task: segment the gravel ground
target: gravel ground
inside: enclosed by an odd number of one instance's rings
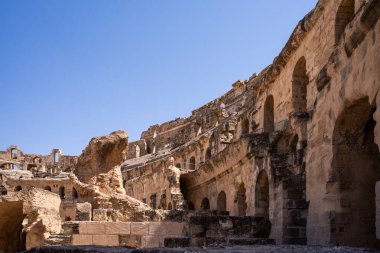
[[[380,253],[378,250],[361,248],[339,247],[302,246],[286,245],[259,245],[257,246],[218,246],[199,249],[201,248],[184,248],[170,249],[166,248],[144,249],[131,249],[120,247],[107,247],[85,246],[48,247],[44,247],[32,249],[27,253],[90,253],[88,252],[97,253],[344,253],[365,252]]]

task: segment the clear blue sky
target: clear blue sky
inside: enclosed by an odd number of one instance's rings
[[[131,140],[139,139],[141,132],[151,125],[190,115],[192,110],[224,94],[236,80],[249,78],[253,73],[257,73],[273,61],[285,44],[296,25],[316,4],[317,0],[186,0],[18,0],[0,0],[0,110],[1,114],[0,137],[0,151],[11,145],[18,145],[24,152],[47,154],[54,148],[61,148],[65,155],[79,155],[92,137],[107,134],[120,128],[128,131]]]

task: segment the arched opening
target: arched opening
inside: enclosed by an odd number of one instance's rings
[[[61,186],[59,189],[59,194],[61,199],[65,199],[65,187]]]
[[[26,249],[26,234],[23,230],[23,226],[22,224],[25,217],[23,210],[23,205],[22,201],[14,201],[10,202],[4,202],[0,203],[0,217],[3,217],[0,220],[0,252],[20,252]]]
[[[330,239],[332,244],[360,247],[374,247],[376,243],[376,229],[375,225],[376,219],[375,182],[380,180],[380,157],[379,150],[374,141],[374,131],[376,123],[373,118],[373,114],[375,110],[368,102],[368,97],[357,101],[351,106],[345,108],[338,118],[335,125],[333,136],[333,155],[332,170],[329,175],[329,180],[326,186],[327,195],[334,198],[331,214],[330,223]]]
[[[261,171],[258,176],[256,184],[255,193],[255,216],[264,217],[269,217],[269,183],[267,174],[265,171]]]
[[[0,185],[0,195],[7,195],[7,189],[2,185]]]
[[[12,150],[11,148],[11,159],[17,159],[17,155],[18,153],[17,149],[13,148]]]
[[[75,201],[76,200],[78,199],[78,195],[77,191],[73,186],[72,191],[72,197]]]
[[[238,189],[236,196],[237,208],[238,212],[238,216],[245,216],[246,214],[247,205],[246,200],[246,189],[244,183],[241,183]]]
[[[167,203],[166,197],[166,193],[163,193],[161,196],[160,203],[160,207],[165,210],[166,208],[166,201]]]
[[[140,148],[137,144],[135,147],[135,152],[136,158],[139,158],[140,156]]]
[[[309,82],[309,81],[306,70],[306,61],[304,57],[301,57],[296,64],[293,72],[292,81],[292,96],[293,108],[293,112],[298,113],[302,113],[307,112],[307,86]]]
[[[172,203],[170,201],[168,204],[168,210],[172,210]]]
[[[242,123],[242,135],[245,135],[249,133],[249,128],[250,124],[248,119],[245,119]]]
[[[60,156],[59,152],[55,152],[54,155],[54,163],[58,163],[60,158]]]
[[[355,14],[355,1],[353,0],[343,0],[340,5],[338,9],[335,21],[335,44],[337,45],[342,37],[344,33],[346,27],[351,21],[354,18]]]
[[[194,156],[190,158],[189,165],[189,169],[191,170],[195,170],[196,169],[195,158]]]
[[[209,200],[208,198],[204,198],[201,203],[201,210],[208,210],[210,209],[210,205]]]
[[[181,168],[181,164],[180,163],[176,163],[175,167],[177,168]]]
[[[206,149],[205,158],[206,161],[210,159],[211,157],[211,147],[209,147]]]
[[[195,206],[194,206],[193,202],[190,201],[188,204],[188,209],[192,211],[195,210]]]
[[[157,207],[157,196],[156,194],[152,194],[150,197],[150,204],[151,208],[156,209]]]
[[[226,193],[223,191],[222,191],[218,194],[217,201],[217,210],[221,211],[225,211],[227,210],[226,197]]]
[[[17,192],[22,190],[22,187],[20,186],[16,186],[15,189],[16,193]]]
[[[52,190],[50,186],[46,186],[45,185],[44,190],[50,191],[51,193]]]
[[[71,217],[67,216],[65,217],[65,221],[71,221]]]
[[[12,164],[12,170],[19,170],[19,169],[18,165],[14,164]]]
[[[274,100],[272,95],[269,95],[266,99],[264,107],[264,126],[263,128],[265,133],[270,133],[274,131]]]

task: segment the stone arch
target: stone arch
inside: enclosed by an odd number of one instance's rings
[[[79,196],[77,191],[73,186],[72,191],[72,197],[74,200],[78,199]]]
[[[272,95],[269,95],[266,99],[264,106],[264,124],[263,128],[264,132],[269,133],[273,132],[274,130],[274,100]]]
[[[191,170],[195,170],[196,168],[196,161],[194,156],[192,156],[189,161],[189,169]]]
[[[238,188],[236,195],[237,210],[238,216],[245,216],[246,214],[247,205],[246,200],[246,189],[244,183],[241,183]]]
[[[266,171],[261,171],[258,176],[257,178],[255,190],[255,216],[264,217],[269,217],[269,183],[268,176]]]
[[[201,210],[209,210],[210,208],[210,203],[208,198],[207,197],[203,198],[203,199],[201,203]]]
[[[19,185],[15,187],[15,191],[17,192],[22,190],[22,186]]]
[[[297,62],[294,69],[292,77],[292,94],[293,112],[298,113],[303,113],[307,112],[307,86],[309,82],[309,80],[307,74],[306,65],[306,61],[305,57],[301,57]]]
[[[194,203],[190,201],[188,204],[188,209],[192,211],[196,209],[195,208]]]
[[[50,191],[51,193],[52,190],[50,186],[46,186],[45,185],[44,190]]]
[[[227,209],[226,193],[223,191],[222,191],[218,194],[217,201],[217,210],[222,211],[226,211]]]
[[[337,12],[335,22],[335,44],[337,45],[342,37],[344,33],[346,26],[351,22],[355,15],[355,1],[353,0],[342,0]]]
[[[59,194],[61,199],[65,199],[65,188],[66,187],[62,186],[60,187],[59,188]]]
[[[250,125],[250,123],[248,119],[244,119],[242,122],[242,127],[241,125],[242,132],[241,130],[243,136],[244,135],[245,135],[249,133]]]
[[[374,130],[376,123],[373,118],[373,114],[375,110],[368,101],[368,97],[356,101],[351,105],[344,108],[337,119],[334,129],[333,136],[333,152],[332,169],[329,174],[329,178],[326,187],[327,197],[331,196],[335,201],[330,203],[331,207],[332,218],[329,220],[330,232],[330,243],[335,244],[359,247],[374,247],[376,243],[375,222],[376,220],[375,183],[380,180],[380,155],[379,150],[374,141]]]
[[[205,159],[206,161],[210,159],[212,157],[211,148],[212,147],[208,147],[206,150],[205,155]]]

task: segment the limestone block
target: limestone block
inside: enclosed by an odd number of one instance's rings
[[[106,233],[105,224],[107,223],[103,222],[81,222],[79,225],[79,233],[82,234],[96,235],[97,234],[104,234]]]
[[[149,226],[147,222],[132,222],[131,225],[131,234],[134,235],[148,235],[149,233]]]
[[[129,222],[110,222],[106,223],[106,234],[123,235],[129,235],[131,231],[131,223]]]
[[[92,206],[90,203],[86,202],[84,203],[76,203],[76,218],[74,218],[78,221],[91,221],[91,214]]]
[[[150,236],[143,236],[142,239],[142,247],[145,248],[150,248],[164,246],[160,244],[161,240],[161,237],[159,236],[154,236],[148,235]]]
[[[94,209],[93,212],[93,221],[107,221],[107,210],[105,209]]]
[[[76,234],[72,235],[72,245],[92,245],[93,241],[92,240],[92,235],[83,235]]]
[[[165,222],[150,222],[149,225],[149,235],[162,236],[167,234],[167,227]]]
[[[127,246],[137,248],[141,248],[142,244],[142,236],[140,235],[120,235],[119,238],[119,245],[122,246]]]
[[[93,235],[93,245],[110,246],[119,246],[119,236],[117,235]]]
[[[172,222],[166,222],[167,228],[166,227],[167,235],[172,236],[182,236],[184,234],[185,224],[186,223]]]

